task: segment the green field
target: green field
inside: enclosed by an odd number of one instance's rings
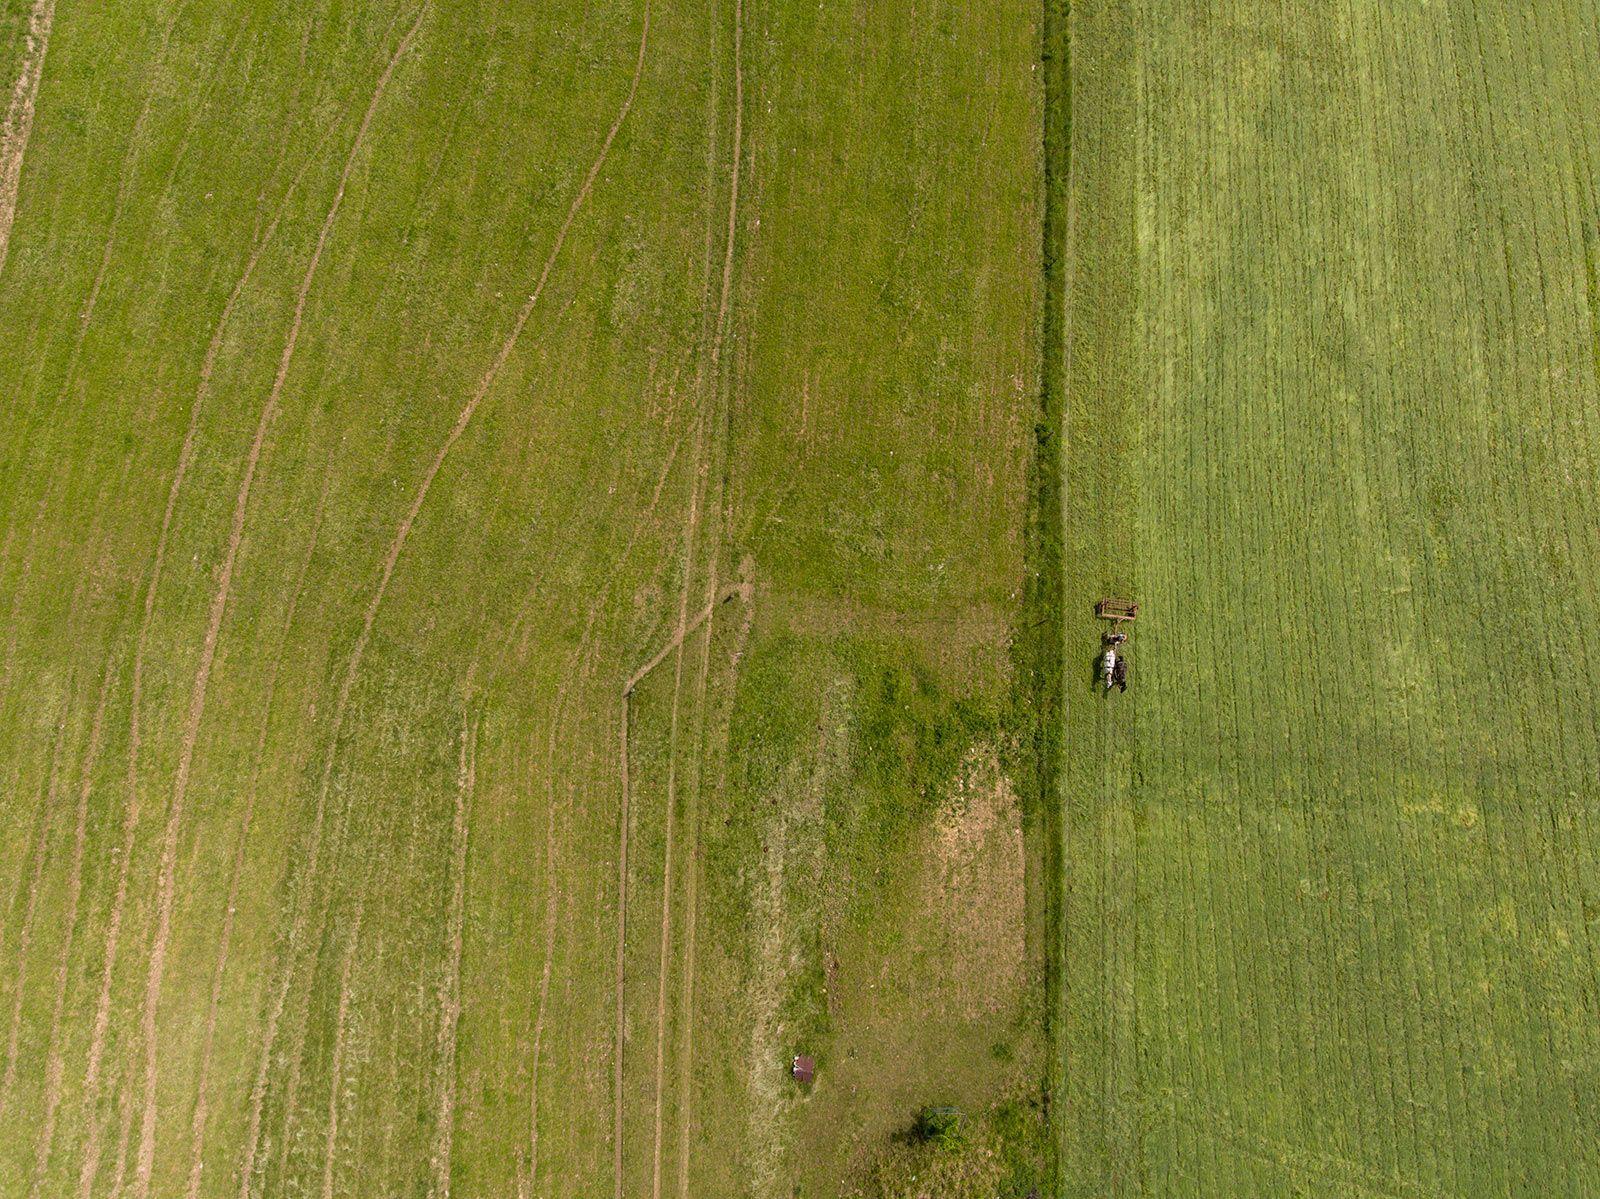
[[[935,1168],[1025,1188],[1046,1177],[1043,875],[1022,821],[1039,796],[1019,774],[1015,672],[1041,308],[1039,12],[1023,3],[894,11],[753,3],[309,4],[289,13],[218,0],[55,7],[0,290],[0,612],[6,613],[0,739],[6,817],[0,839],[0,1194],[59,1196],[854,1194],[898,1188],[927,1154],[894,1141],[927,1103],[961,1103],[973,1146]],[[7,94],[25,56],[27,5],[6,8]],[[802,1092],[786,1074],[797,1051],[817,1057],[818,1085]]]
[[[1600,1193],[1600,848],[1588,832],[1600,791],[1600,11],[1592,0],[1351,0],[1347,3],[677,0],[319,0],[275,10],[247,0],[0,1],[0,1198],[414,1196],[885,1199],[1054,1196],[1580,1196]],[[1137,597],[1128,694],[1097,693],[1095,598]],[[913,1134],[930,1104],[964,1113],[954,1144]],[[789,1078],[794,1053],[816,1057],[814,1086]]]
[[[1594,275],[1600,232],[1600,8],[1580,2],[1073,5],[1066,449],[1066,854],[1064,1175],[1069,1195],[1574,1196],[1600,1194],[1600,1024],[1597,721],[1600,716],[1600,403],[1600,301]],[[1130,590],[1142,600],[1128,703],[1089,694],[1090,602],[1100,589]]]

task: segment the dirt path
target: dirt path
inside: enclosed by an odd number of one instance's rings
[[[468,833],[475,782],[477,726],[465,725],[462,733],[460,766],[452,836],[452,891],[448,925],[449,939],[449,963],[440,998],[440,1026],[438,1032],[438,1112],[432,1162],[434,1177],[429,1199],[448,1199],[450,1192],[450,1169],[454,1129],[456,1086],[456,1038],[461,1010],[460,977],[464,932],[464,915]]]
[[[30,1197],[37,1199],[53,1144],[54,1132],[60,1104],[64,1056],[60,1035],[70,977],[71,954],[75,943],[78,915],[81,899],[90,797],[94,771],[100,752],[107,699],[113,672],[113,660],[108,657],[89,735],[89,741],[81,771],[66,905],[62,920],[66,934],[58,960],[45,1077],[46,1091],[36,1146],[34,1172],[29,1191]]]
[[[297,293],[292,318],[272,387],[262,408],[236,497],[229,537],[210,610],[199,663],[192,684],[164,837],[158,886],[157,930],[150,954],[142,1016],[145,1055],[143,1104],[133,1193],[137,1199],[148,1199],[154,1162],[156,1103],[158,1085],[157,1018],[173,909],[177,844],[196,744],[205,706],[207,689],[245,525],[252,486],[270,426],[279,409],[283,388],[296,350],[308,298],[341,207],[354,165],[365,145],[370,126],[398,62],[409,49],[430,7],[425,2],[380,76],[356,134]]]
[[[726,589],[682,627],[667,644],[623,683],[621,697],[619,759],[621,779],[620,825],[618,857],[618,901],[617,956],[614,982],[616,1013],[614,1037],[614,1150],[617,1194],[621,1194],[622,1139],[621,1134],[623,1113],[622,1084],[623,1045],[625,1037],[624,974],[629,839],[628,834],[631,806],[630,748],[631,696],[638,684],[711,619],[716,607],[737,596],[747,601],[753,597],[749,585],[742,583]],[[658,1142],[654,1184],[659,1187],[660,1093],[664,1080],[664,1064],[661,1058],[659,1028],[665,1001],[658,995],[657,1127],[656,1134]],[[670,887],[664,886],[664,907],[670,904]],[[668,858],[670,863],[670,812]],[[663,960],[662,979],[667,975]],[[663,932],[664,936],[671,932],[668,925]]]
[[[684,1014],[683,1043],[680,1051],[678,1084],[679,1092],[678,1192],[681,1199],[688,1198],[691,1132],[693,1119],[692,1064],[693,1060],[695,991],[697,960],[699,805],[694,801],[685,820],[691,837],[687,878],[684,972],[682,1003]],[[743,611],[729,668],[730,682],[736,675],[754,620],[754,585],[749,573],[749,563],[744,563],[739,593],[743,601]],[[717,778],[712,790],[712,795],[721,795],[725,784],[728,726],[725,720],[716,739],[719,745]],[[711,637],[705,637],[700,674],[701,681],[700,706],[705,704],[705,681],[710,671]],[[732,695],[730,687],[728,716],[731,720]]]
[[[589,672],[582,665],[594,646],[596,625],[616,579],[631,555],[643,530],[651,524],[680,449],[681,439],[673,442],[644,510],[635,521],[626,544],[601,583],[587,612],[584,631],[558,692],[546,754],[547,792],[547,822],[545,842],[545,901],[544,942],[530,1066],[529,1151],[527,1173],[518,1193],[526,1195],[528,1189],[536,1186],[539,1155],[539,1076],[555,946],[557,903],[562,893],[556,882],[554,867],[556,846],[554,781],[557,740],[574,665],[585,678]]]
[[[693,709],[696,714],[695,750],[701,750],[715,608],[718,604],[719,558],[726,522],[729,387],[724,377],[722,361],[731,304],[743,154],[743,0],[734,0],[734,112],[727,221],[718,308],[708,370],[716,422],[707,452],[722,461],[716,472],[717,496],[711,505],[715,524],[709,539],[708,591],[710,602]],[[700,769],[704,759],[697,759],[694,785],[690,788],[685,813],[687,876],[685,950],[682,1023],[684,1028],[679,1071],[684,1087],[680,1096],[679,1193],[687,1194],[689,1164],[688,1151],[692,1114],[692,1096],[689,1081],[688,1055],[692,1053],[698,883]],[[652,1182],[653,1199],[659,1199],[661,1188],[662,1093],[664,1085],[661,1066],[665,1039],[658,1039],[656,1118],[656,1148]],[[666,944],[664,919],[662,981],[657,1035],[663,1034],[666,999]],[[744,600],[748,619],[752,594],[748,579],[735,588]],[[670,910],[670,895],[663,914]],[[691,581],[686,573],[686,593]],[[670,752],[676,758],[675,742]],[[710,463],[702,463],[702,474]]]
[[[101,1071],[110,1011],[111,987],[120,948],[120,940],[134,841],[141,814],[141,804],[137,784],[137,763],[141,744],[139,720],[142,704],[143,646],[149,623],[158,572],[153,572],[133,661],[127,781],[127,795],[117,884],[104,942],[102,985],[93,1024],[85,1074],[83,1109],[88,1128],[79,1185],[79,1199],[88,1199],[101,1152],[100,1125],[97,1115]],[[142,149],[143,133],[154,95],[153,84],[141,107],[121,169],[111,225],[104,244],[99,264],[80,318],[58,402],[64,401],[111,261],[130,183]],[[163,32],[159,61],[164,63],[177,13],[173,15]],[[165,548],[165,523],[157,554]]]
[[[238,497],[226,560],[229,571],[241,537],[250,481],[268,427],[276,409],[295,348],[309,290],[339,210],[351,172],[365,142],[371,124],[399,60],[407,53],[431,7],[431,0],[425,0],[380,75],[348,153],[333,202],[322,225],[313,255],[301,283],[290,330],[271,391],[263,409]],[[252,1094],[248,1133],[241,1177],[241,1196],[249,1195],[259,1143],[261,1111],[270,1059],[293,971],[287,966],[269,1012],[261,1057]],[[315,878],[321,830],[335,749],[330,743],[312,837],[312,855],[307,871],[305,893]],[[353,670],[348,672],[338,699],[331,742],[336,744],[353,678]],[[226,598],[225,588],[220,585],[213,603],[213,627],[208,629],[207,641],[212,645]],[[302,923],[300,912],[290,933],[287,962],[292,962]],[[186,745],[197,728],[185,728]]]
[[[615,974],[614,983],[615,1017],[613,1064],[614,1084],[613,1142],[615,1191],[616,1199],[623,1198],[623,1071],[625,1032],[624,976],[630,808],[630,768],[629,735],[630,705],[625,691],[621,704],[619,750],[621,786],[618,857],[618,890]]]
[[[319,538],[332,472],[330,460],[312,519],[312,529],[282,626],[266,687],[262,717],[252,761],[251,773],[230,869],[229,890],[214,960],[213,973],[196,1087],[196,1100],[191,1121],[191,1144],[190,1167],[186,1192],[187,1199],[197,1199],[202,1178],[204,1137],[209,1111],[211,1063],[236,910],[249,833],[251,829],[270,723],[275,707],[276,688],[286,645],[304,591],[305,581]]]
[[[712,387],[712,403],[700,402],[689,504],[683,535],[684,573],[675,635],[664,648],[623,684],[621,738],[623,793],[622,843],[619,848],[618,946],[615,1051],[614,1173],[617,1199],[621,1199],[623,1183],[623,1126],[622,1063],[624,1034],[624,938],[626,923],[626,836],[631,803],[628,755],[631,694],[639,682],[670,655],[675,659],[669,729],[662,909],[658,939],[658,981],[652,1151],[652,1199],[661,1199],[664,1137],[667,1002],[672,943],[672,884],[675,854],[675,821],[684,642],[703,624],[710,624],[719,603],[715,536],[711,547],[707,606],[691,621],[688,615],[710,459],[718,454],[718,433],[722,424],[720,370],[730,299],[742,155],[742,0],[735,0],[735,106],[728,205],[728,221],[719,299],[709,355],[697,375],[696,391],[703,396],[705,387]],[[694,826],[698,807],[691,801],[688,813],[690,876],[698,849]],[[697,723],[703,720],[704,672],[697,686]],[[714,159],[715,121],[707,163]],[[692,1011],[683,1017],[692,1024]],[[692,886],[690,899],[698,898]]]
[[[35,104],[53,23],[55,0],[34,0],[30,12],[19,74],[12,89],[4,120],[0,125],[0,276],[2,276],[19,195],[22,166],[34,116]]]

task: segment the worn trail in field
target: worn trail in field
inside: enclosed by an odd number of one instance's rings
[[[24,158],[32,127],[36,101],[54,19],[55,0],[34,0],[29,15],[20,70],[12,87],[3,121],[0,125],[0,276],[3,276],[18,201]]]

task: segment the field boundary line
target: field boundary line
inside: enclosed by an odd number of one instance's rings
[[[52,1147],[61,1097],[60,1092],[64,1061],[60,1032],[70,977],[70,963],[75,941],[82,891],[82,871],[87,841],[88,803],[92,788],[93,774],[101,750],[105,711],[113,672],[114,659],[108,656],[96,708],[92,720],[79,789],[66,910],[62,923],[66,932],[58,963],[45,1075],[46,1089],[43,1114],[36,1146],[34,1172],[29,1191],[30,1196],[38,1196]]]
[[[21,175],[27,144],[30,138],[37,97],[53,24],[55,0],[34,0],[29,16],[20,72],[13,86],[4,121],[0,125],[0,278],[7,258],[10,235],[20,194]]]
[[[295,307],[274,381],[261,411],[237,493],[227,546],[210,610],[199,663],[192,685],[164,838],[158,883],[157,928],[150,955],[142,1017],[144,1048],[144,1084],[139,1147],[134,1183],[136,1199],[147,1199],[154,1167],[156,1104],[158,1082],[157,1021],[174,901],[177,841],[211,673],[247,518],[250,495],[270,424],[280,408],[282,394],[297,346],[309,295],[339,213],[356,160],[365,145],[373,118],[398,62],[409,49],[430,7],[426,1],[380,76],[354,139],[296,296]]]

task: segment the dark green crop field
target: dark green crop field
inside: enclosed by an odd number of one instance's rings
[[[695,0],[307,0],[0,0],[0,1198],[1015,1199],[1037,1196],[1589,1196],[1600,1181],[1600,257],[1600,11],[1592,0],[1349,0],[1345,3]],[[1099,690],[1096,598],[1137,598],[1127,693]]]

